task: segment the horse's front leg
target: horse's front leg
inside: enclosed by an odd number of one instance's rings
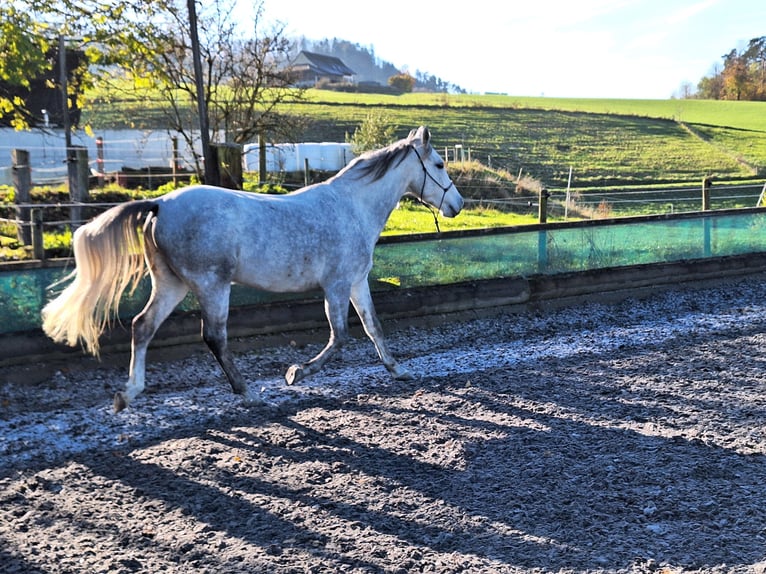
[[[367,277],[352,287],[351,301],[360,318],[365,331],[374,344],[380,358],[389,372],[398,380],[409,380],[414,378],[412,374],[395,359],[386,345],[381,324],[377,317],[369,288]]]
[[[285,379],[287,384],[291,385],[319,371],[330,358],[341,348],[348,338],[348,317],[349,295],[347,289],[325,290],[325,311],[330,327],[330,336],[328,342],[321,352],[305,364],[293,364],[286,370]]]

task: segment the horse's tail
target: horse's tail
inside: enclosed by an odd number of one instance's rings
[[[66,288],[42,309],[43,331],[57,342],[65,342],[72,347],[80,343],[93,355],[99,355],[99,337],[117,314],[121,295],[129,287],[133,291],[147,271],[143,255],[144,248],[139,224],[144,216],[157,211],[157,204],[151,200],[126,202],[110,209],[76,230],[72,239],[76,268],[60,282],[72,280]]]

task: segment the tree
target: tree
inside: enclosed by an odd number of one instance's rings
[[[408,93],[412,92],[416,81],[411,75],[405,72],[404,72],[391,76],[388,80],[388,85],[401,93]]]
[[[244,37],[238,22],[234,20],[233,0],[215,0],[203,6],[198,15],[201,59],[204,65],[203,73],[204,99],[208,111],[211,142],[245,143],[260,137],[288,139],[305,124],[302,118],[282,114],[277,110],[282,104],[300,101],[304,98],[304,91],[293,86],[291,77],[286,70],[292,46],[283,34],[283,26],[279,25],[264,33],[261,29],[262,4],[258,3],[250,37]],[[192,64],[189,23],[184,2],[174,4],[170,4],[152,28],[155,32],[142,38],[148,49],[142,51],[131,62],[127,73],[134,79],[158,90],[169,104],[168,124],[182,135],[191,149],[195,149],[197,119],[194,113],[197,91]]]
[[[45,54],[60,33],[88,53],[89,69],[82,81],[85,85],[95,77],[116,88],[117,83],[109,80],[131,78],[135,88],[158,87],[169,107],[168,126],[182,135],[192,149],[198,129],[195,88],[187,6],[185,0],[144,0],[138,3],[128,0],[37,0],[32,12],[26,3],[10,0],[0,4],[0,46],[4,50],[0,62],[0,79],[23,87],[30,77],[51,69]],[[199,15],[198,24],[204,68],[204,100],[209,112],[211,141],[246,142],[258,137],[289,138],[305,120],[278,113],[279,104],[301,100],[304,92],[293,88],[284,70],[290,54],[290,45],[279,25],[264,34],[261,30],[262,1],[256,0],[256,12],[249,37],[242,33],[241,23],[235,21],[234,0],[216,0],[205,4]],[[17,126],[26,127],[30,118],[23,102],[0,93],[0,114],[13,114]],[[200,158],[196,160],[200,172]]]
[[[697,86],[697,97],[703,99],[721,99],[722,91],[723,90],[721,69],[719,65],[715,63],[711,75],[701,79]]]
[[[50,73],[56,60],[55,54],[61,44],[72,50],[85,56],[87,65],[78,70],[79,85],[69,85],[68,96],[70,100],[80,97],[78,90],[88,85],[100,66],[117,64],[132,59],[143,47],[138,39],[146,30],[148,21],[158,10],[162,10],[164,0],[146,0],[137,4],[129,0],[113,0],[109,2],[98,0],[38,0],[34,3],[18,0],[5,0],[0,6],[0,79],[6,87],[0,91],[0,116],[10,116],[12,125],[24,129],[35,119],[23,99],[14,94],[29,88],[34,80]]]
[[[31,83],[31,78],[41,75],[49,69],[50,64],[45,56],[51,45],[41,33],[41,27],[33,19],[29,11],[18,11],[13,4],[3,4],[0,8],[0,70],[0,119],[10,117],[10,122],[14,127],[21,128],[29,124],[31,117],[22,99],[17,95],[19,88],[29,90]]]
[[[742,97],[746,94],[748,85],[747,64],[743,56],[739,54],[736,50],[733,50],[724,57],[724,69],[722,75],[722,99],[733,100],[747,99],[747,97]]]
[[[747,47],[739,51],[735,49],[723,56],[723,69],[716,66],[712,75],[701,79],[698,85],[698,97],[716,99],[739,100],[766,100],[766,36],[751,39]]]
[[[743,55],[747,64],[750,82],[752,86],[752,99],[759,100],[766,100],[766,36],[751,39]]]
[[[359,155],[366,151],[378,149],[393,143],[396,126],[390,123],[390,118],[382,112],[378,111],[374,111],[368,113],[360,125],[355,129],[354,134],[346,140],[352,144],[352,150],[355,155]]]

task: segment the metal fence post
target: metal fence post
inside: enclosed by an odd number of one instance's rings
[[[544,229],[539,231],[537,236],[538,240],[538,258],[537,262],[538,266],[538,271],[541,273],[546,273],[548,266],[548,251],[547,247],[548,243],[547,231]]]
[[[13,183],[15,191],[15,203],[20,206],[16,208],[18,225],[17,230],[17,236],[20,242],[24,245],[31,245],[32,233],[30,227],[31,219],[30,208],[24,204],[30,204],[31,198],[31,189],[32,185],[29,153],[27,150],[15,149],[11,153],[13,178]]]
[[[178,171],[180,167],[179,144],[178,137],[171,137],[172,147],[172,176],[173,186],[176,187],[178,186]]]
[[[96,160],[98,179],[98,185],[100,189],[104,186],[105,176],[104,151],[104,142],[102,137],[96,137],[97,157],[97,162]]]

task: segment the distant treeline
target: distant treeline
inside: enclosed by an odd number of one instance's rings
[[[766,36],[751,39],[746,48],[741,50],[733,49],[727,54],[723,56],[723,69],[716,65],[711,75],[701,79],[698,85],[696,94],[685,94],[689,97],[696,97],[702,99],[755,101],[766,101]]]
[[[376,83],[387,87],[389,78],[403,72],[391,63],[383,61],[376,56],[372,46],[366,47],[343,40],[336,39],[310,40],[303,37],[296,41],[296,52],[304,50],[338,58],[355,72],[356,81],[360,83]],[[464,89],[457,85],[453,84],[426,72],[405,70],[416,79],[415,91],[454,93],[467,93]]]

